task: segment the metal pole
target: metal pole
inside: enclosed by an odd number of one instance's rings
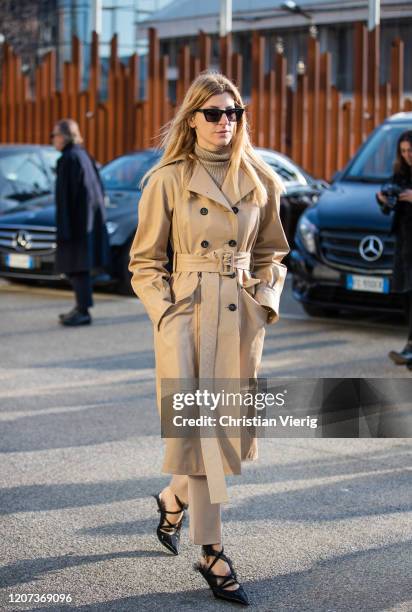
[[[374,30],[380,23],[380,0],[368,0],[368,30]]]
[[[232,31],[232,0],[221,0],[220,7],[220,36],[223,37],[228,33]]]
[[[92,0],[92,30],[95,30],[98,35],[101,35],[102,31],[102,0]]]

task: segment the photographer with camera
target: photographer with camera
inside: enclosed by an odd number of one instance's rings
[[[412,365],[412,129],[402,133],[397,144],[396,158],[393,168],[394,173],[389,183],[383,186],[376,196],[378,202],[384,214],[394,213],[390,231],[396,237],[392,283],[392,291],[405,294],[409,330],[407,342],[403,350],[399,352],[391,351],[388,356],[398,365]]]

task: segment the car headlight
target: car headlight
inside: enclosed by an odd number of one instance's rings
[[[298,231],[300,235],[301,239],[306,250],[310,253],[315,254],[316,252],[316,236],[317,230],[316,226],[312,223],[306,218],[302,217],[298,224]]]
[[[106,225],[107,231],[109,235],[113,234],[118,228],[118,224],[114,222],[108,221],[110,222],[106,222]]]

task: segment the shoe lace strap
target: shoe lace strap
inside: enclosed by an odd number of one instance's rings
[[[181,509],[182,510],[186,510],[188,508],[188,504],[181,502],[181,501],[175,493],[175,498],[177,502]]]
[[[223,545],[221,551],[216,551],[209,546],[203,546],[203,552],[204,556],[213,556],[216,558],[212,562],[207,569],[207,573],[211,573],[213,567],[219,559],[221,559],[226,562],[229,566],[231,574],[226,576],[221,576],[214,574],[213,575],[222,578],[227,578],[225,579],[234,578],[237,582],[237,577],[231,561],[229,557],[224,554],[224,549]]]

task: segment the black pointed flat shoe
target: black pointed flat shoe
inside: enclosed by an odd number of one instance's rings
[[[236,603],[248,606],[250,603],[248,597],[242,586],[238,581],[232,562],[229,557],[225,556],[223,545],[221,551],[215,551],[211,545],[202,545],[203,556],[214,556],[215,558],[208,567],[198,562],[193,565],[194,569],[200,572],[210,586],[215,597]],[[211,570],[219,558],[225,561],[230,566],[230,573],[225,576],[213,574]],[[235,590],[230,590],[226,588],[236,584],[240,586]]]
[[[157,536],[162,545],[172,552],[174,555],[178,555],[179,551],[180,537],[181,528],[185,517],[184,511],[188,508],[188,505],[181,502],[179,498],[175,495],[176,500],[181,509],[177,511],[167,511],[164,502],[158,494],[151,495],[156,499],[158,506],[158,512],[160,512],[160,520],[157,529]],[[166,516],[166,514],[179,514],[183,512],[182,516],[177,523],[170,522]]]

